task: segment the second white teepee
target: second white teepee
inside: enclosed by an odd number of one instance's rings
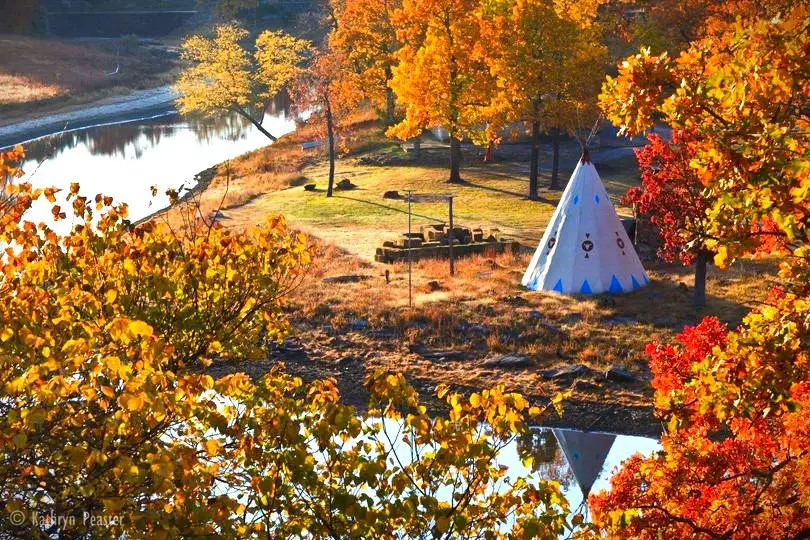
[[[544,290],[567,294],[623,293],[637,289],[649,284],[649,279],[629,238],[613,206],[594,166],[586,151],[577,165],[536,251],[522,279],[522,284],[531,290]]]

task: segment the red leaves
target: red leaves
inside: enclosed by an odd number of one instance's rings
[[[654,377],[652,384],[657,391],[666,393],[674,389],[680,389],[691,376],[692,368],[694,364],[702,361],[712,350],[716,346],[721,346],[725,344],[728,333],[727,325],[721,322],[715,317],[706,317],[695,327],[685,327],[683,332],[676,337],[676,344],[672,345],[668,344],[651,343],[647,345],[645,352],[650,358],[650,367]]]
[[[683,264],[691,264],[700,250],[705,249],[709,220],[705,213],[712,202],[705,193],[703,186],[689,164],[694,154],[689,145],[690,141],[684,135],[676,133],[672,142],[665,141],[660,136],[653,134],[649,136],[650,144],[635,152],[641,172],[642,185],[629,190],[623,201],[637,205],[640,212],[648,216],[652,224],[659,228],[659,233],[662,243],[658,251],[659,257],[671,263],[677,256]]]

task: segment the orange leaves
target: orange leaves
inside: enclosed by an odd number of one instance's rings
[[[393,68],[393,77],[390,84],[405,112],[404,121],[389,130],[389,134],[403,139],[415,135],[422,128],[445,127],[451,136],[459,139],[480,131],[481,108],[470,104],[479,103],[486,98],[492,80],[483,58],[475,52],[480,38],[480,28],[476,12],[477,3],[470,0],[405,0],[396,15],[399,38],[404,44],[397,54],[398,65]]]
[[[391,123],[394,119],[394,104],[389,83],[393,75],[391,70],[396,63],[396,53],[401,46],[397,33],[397,26],[394,21],[397,11],[402,6],[399,0],[333,0],[330,2],[337,18],[337,27],[329,38],[330,46],[344,55],[346,69],[356,70],[362,81],[362,92],[380,110],[385,110],[387,122]]]
[[[209,456],[210,457],[215,457],[219,452],[221,445],[216,439],[207,439],[204,444],[205,449]]]
[[[602,88],[602,93],[599,98],[602,109],[609,120],[620,127],[622,133],[633,135],[641,133],[652,126],[652,116],[661,102],[664,91],[677,83],[677,75],[671,72],[673,63],[666,52],[654,57],[649,48],[642,48],[639,53],[624,60],[619,67],[619,72],[616,78],[608,77]]]
[[[486,98],[489,102],[486,113],[494,139],[501,136],[501,128],[509,122],[519,121],[539,124],[543,130],[556,127],[569,131],[584,127],[590,128],[596,116],[595,104],[599,86],[604,77],[604,58],[606,53],[596,29],[588,27],[594,13],[587,14],[598,6],[598,2],[529,0],[499,0],[486,3],[481,15],[482,35],[486,37],[480,50],[495,80],[496,90]]]

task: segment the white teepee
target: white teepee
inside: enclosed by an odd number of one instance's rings
[[[638,289],[649,283],[649,279],[593,165],[586,152],[577,165],[536,251],[522,279],[522,284],[530,289],[553,291],[566,294],[622,293]]]
[[[593,433],[562,429],[553,429],[554,434],[566,458],[585,500],[586,500],[595,482],[601,473],[610,450],[617,436],[604,433]]]

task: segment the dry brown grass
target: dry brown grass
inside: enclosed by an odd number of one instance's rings
[[[37,112],[47,112],[50,107],[84,102],[139,88],[147,88],[170,82],[169,73],[175,65],[173,61],[151,54],[152,50],[148,46],[135,45],[124,47],[112,40],[90,43],[60,39],[0,34],[0,108],[4,121],[14,120],[20,113],[30,117],[32,106],[37,106]],[[115,70],[119,66],[118,74],[114,76],[104,75]]]
[[[0,72],[0,104],[14,104],[35,102],[52,98],[59,95],[65,91],[60,85],[43,83],[24,76],[14,75]]]
[[[477,350],[483,354],[495,352],[516,352],[534,357],[539,364],[550,365],[561,360],[575,360],[599,369],[615,363],[628,366],[643,359],[643,347],[647,342],[669,338],[686,324],[694,324],[704,315],[713,314],[732,325],[738,324],[743,316],[765,293],[761,283],[762,273],[772,271],[774,263],[746,261],[725,272],[712,270],[709,279],[709,303],[700,311],[689,303],[691,284],[687,269],[661,266],[650,269],[652,285],[637,292],[620,296],[574,297],[528,291],[519,285],[520,278],[530,258],[530,253],[471,256],[457,261],[457,275],[450,277],[446,261],[430,260],[416,262],[413,267],[413,307],[408,306],[407,265],[388,266],[363,261],[329,245],[320,249],[307,286],[298,291],[293,299],[297,315],[344,330],[352,321],[365,320],[372,329],[389,331],[411,343],[422,342],[431,347]],[[349,274],[367,276],[358,283],[323,283],[324,277]],[[441,287],[435,291],[426,285],[431,281],[439,281]],[[384,279],[386,269],[391,282]]]
[[[316,260],[304,284],[290,299],[289,311],[302,341],[321,345],[335,339],[348,341],[351,354],[363,357],[366,372],[379,369],[407,372],[413,381],[424,381],[429,389],[441,382],[464,388],[484,388],[500,384],[536,399],[572,385],[572,379],[548,380],[543,371],[578,363],[593,370],[585,386],[575,386],[577,399],[592,400],[596,394],[610,403],[641,407],[649,403],[650,390],[644,348],[648,342],[669,340],[685,326],[694,324],[706,315],[714,315],[733,326],[764,296],[763,276],[773,272],[777,261],[745,261],[726,271],[710,269],[708,306],[699,310],[689,304],[691,269],[648,264],[652,285],[633,293],[619,296],[575,297],[528,291],[518,284],[529,258],[529,253],[474,256],[458,260],[456,276],[449,276],[447,261],[429,260],[413,264],[413,306],[408,306],[406,265],[387,266],[358,259],[333,244],[318,243]],[[485,360],[503,352],[524,355],[534,362],[531,368],[512,370],[487,367]],[[599,374],[615,364],[626,368],[636,375],[636,382],[613,385]],[[436,361],[412,351],[462,351],[463,357]],[[309,369],[333,365],[327,349],[321,347]],[[366,276],[355,283],[326,283],[323,278],[343,275]],[[440,281],[441,289],[433,291],[425,285],[432,280]]]

